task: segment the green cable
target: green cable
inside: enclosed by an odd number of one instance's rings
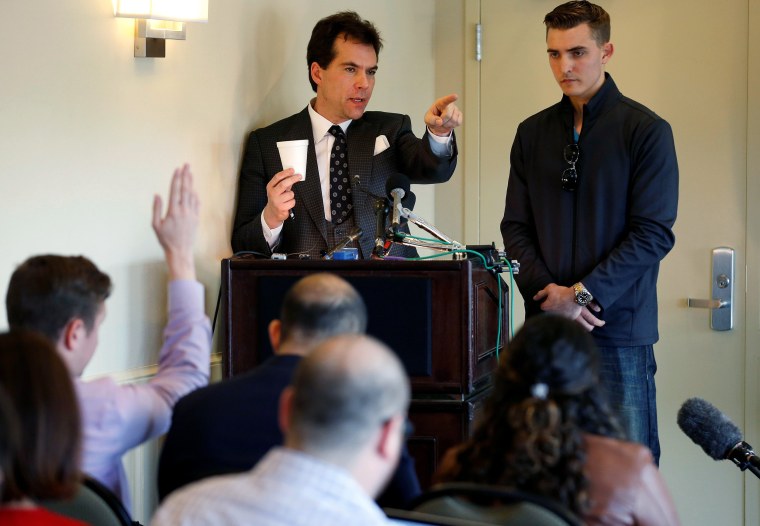
[[[501,339],[502,325],[502,313],[503,309],[502,300],[502,285],[500,276],[496,275],[498,290],[498,308],[497,335],[495,348],[497,363],[499,359],[499,351]],[[428,256],[422,256],[415,258],[408,258],[411,260],[424,260],[437,258],[449,255],[455,253],[466,253],[476,256],[481,259],[483,265],[486,270],[492,270],[495,266],[489,266],[485,257],[479,252],[465,249],[461,249]],[[510,309],[510,325],[512,338],[514,334],[512,322],[512,312]],[[511,287],[510,294],[513,301],[514,290]],[[507,261],[510,271],[511,276],[513,270]],[[413,236],[405,236],[410,238]]]
[[[408,260],[413,260],[418,261],[438,258],[450,255],[456,253],[465,253],[474,255],[481,259],[483,265],[486,270],[492,270],[495,266],[489,266],[485,257],[480,252],[464,249],[444,252],[427,256],[419,256],[415,258],[408,258]],[[509,293],[510,297],[509,320],[509,329],[510,339],[514,339],[514,274],[512,265],[508,259],[504,259],[510,274],[510,282]],[[502,283],[500,278],[497,274],[498,296],[498,316],[496,345],[495,346],[497,363],[499,359],[499,350],[501,338],[502,324]],[[451,244],[437,240],[421,238],[401,233],[402,237],[425,241],[432,241],[444,244]]]

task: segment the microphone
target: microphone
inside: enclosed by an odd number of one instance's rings
[[[377,195],[365,189],[360,186],[361,178],[359,174],[354,174],[351,178],[351,186],[354,191],[360,191],[374,200],[374,209],[376,221],[375,234],[375,245],[372,252],[372,257],[381,257],[385,255],[384,245],[385,243],[385,222],[388,211],[388,203],[386,198]]]
[[[376,216],[375,243],[372,254],[375,257],[383,257],[386,251],[384,247],[385,243],[385,223],[388,211],[387,199],[383,198],[375,199],[374,208]]]
[[[392,200],[392,215],[391,228],[394,230],[398,228],[400,221],[400,214],[401,200],[410,190],[410,180],[406,175],[399,173],[395,173],[389,177],[386,183],[386,191]]]
[[[701,447],[707,455],[716,460],[729,459],[743,471],[747,469],[760,478],[760,460],[750,445],[743,441],[741,431],[727,416],[710,403],[700,398],[692,398],[684,402],[677,415],[677,422],[682,431],[695,443]]]
[[[410,190],[402,199],[401,204],[402,208],[406,208],[412,210],[416,204],[416,194]],[[404,222],[406,218],[400,218],[400,222]]]
[[[354,227],[349,233],[346,238],[339,243],[324,254],[323,259],[328,260],[332,259],[334,254],[339,251],[345,248],[352,242],[358,239],[362,234],[362,229],[359,227]]]

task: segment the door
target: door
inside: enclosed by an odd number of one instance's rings
[[[758,484],[752,475],[745,475],[728,462],[713,462],[677,428],[676,413],[687,397],[703,397],[725,412],[741,428],[760,433],[757,393],[758,339],[757,278],[749,279],[754,288],[750,305],[745,305],[745,264],[750,277],[757,273],[760,212],[748,211],[754,218],[748,231],[747,193],[758,197],[760,183],[747,180],[748,167],[756,179],[759,162],[755,152],[760,151],[758,120],[748,123],[748,110],[759,116],[760,76],[746,65],[760,50],[756,27],[760,19],[757,7],[752,6],[750,31],[747,22],[749,0],[726,0],[718,6],[707,0],[640,1],[598,0],[611,15],[615,52],[607,68],[623,93],[654,110],[673,126],[681,177],[675,249],[663,261],[658,285],[661,340],[655,347],[659,370],[657,374],[659,421],[662,450],[661,467],[684,524],[758,524]],[[467,77],[468,94],[480,93],[480,172],[467,174],[479,188],[478,205],[478,230],[481,242],[498,239],[508,172],[508,155],[517,125],[524,119],[559,100],[561,93],[550,72],[545,47],[544,15],[561,2],[556,0],[465,0],[480,3],[479,19],[467,21],[482,24],[482,59],[478,76]],[[723,332],[710,330],[708,310],[687,308],[686,297],[709,298],[712,248],[730,246],[736,251],[734,330]],[[516,326],[524,319],[516,308]],[[747,311],[752,314],[751,324],[745,318]],[[747,245],[753,251],[747,260]],[[517,292],[516,307],[522,302]]]

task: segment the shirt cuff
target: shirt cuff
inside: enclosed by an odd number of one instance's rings
[[[271,249],[273,247],[279,242],[280,234],[284,225],[284,223],[278,227],[273,229],[270,229],[265,220],[262,212],[261,217],[262,230],[265,240]]]
[[[448,136],[442,137],[431,132],[428,127],[428,136],[431,149],[432,152],[435,156],[440,158],[451,157],[452,153],[452,145],[453,133],[450,132]]]

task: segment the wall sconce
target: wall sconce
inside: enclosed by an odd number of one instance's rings
[[[134,57],[165,57],[165,39],[184,40],[186,37],[185,22],[208,22],[208,0],[113,0],[114,15],[118,17],[135,18]]]

